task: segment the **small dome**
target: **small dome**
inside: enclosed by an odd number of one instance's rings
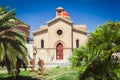
[[[64,11],[63,14],[65,16],[69,16],[68,12]]]
[[[61,7],[59,7],[55,9],[59,10],[63,10],[63,8]]]

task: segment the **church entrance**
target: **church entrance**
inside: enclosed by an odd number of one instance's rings
[[[60,43],[58,43],[56,47],[56,59],[59,60],[63,60],[63,45]]]

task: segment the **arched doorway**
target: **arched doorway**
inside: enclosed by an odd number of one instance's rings
[[[59,60],[63,60],[63,45],[60,43],[58,43],[56,47],[56,59]]]

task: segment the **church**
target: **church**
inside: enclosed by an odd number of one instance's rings
[[[37,51],[36,58],[36,62],[37,62],[39,58],[43,60],[44,60],[45,63],[65,63],[65,64],[69,63],[69,59],[72,55],[72,52],[74,48],[78,48],[86,43],[88,38],[87,35],[86,25],[74,25],[72,21],[71,22],[70,17],[67,11],[65,11],[62,7],[58,7],[58,9],[57,7],[55,11],[56,13],[56,17],[51,20],[46,23],[48,24],[44,26],[40,26],[37,30],[33,32],[33,42],[34,48],[35,46]]]

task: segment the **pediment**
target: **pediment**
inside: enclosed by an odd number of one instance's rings
[[[85,31],[73,28],[73,32],[85,34],[83,35],[87,35],[87,32]]]
[[[56,23],[58,21],[62,21],[66,23],[66,24],[73,25],[73,22],[67,19],[65,19],[61,17],[57,17],[47,22],[48,26],[48,27],[52,24]]]
[[[33,35],[37,35],[47,33],[48,32],[48,28],[46,27],[42,28],[44,29],[41,28],[33,32]]]

